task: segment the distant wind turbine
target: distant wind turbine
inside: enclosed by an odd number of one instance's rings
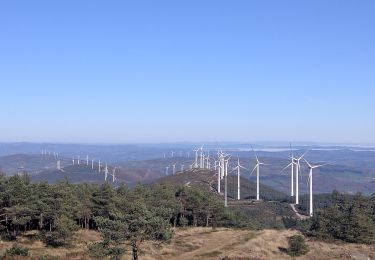
[[[168,173],[169,166],[166,166],[165,176],[166,175],[167,177]]]

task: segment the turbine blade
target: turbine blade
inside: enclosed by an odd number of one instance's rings
[[[255,170],[258,166],[258,163],[254,168],[250,174],[250,177],[252,175]]]

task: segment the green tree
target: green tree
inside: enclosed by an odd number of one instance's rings
[[[300,235],[295,235],[291,237],[288,240],[289,247],[287,249],[287,253],[291,256],[300,256],[306,254],[309,250],[307,245],[306,245],[304,237]]]
[[[123,243],[131,244],[133,259],[138,260],[138,253],[141,243],[146,240],[166,240],[170,238],[172,234],[169,228],[169,223],[147,208],[145,203],[137,201],[130,203],[124,199],[119,202],[123,205],[119,205],[118,210],[111,213],[109,218],[99,217],[95,219],[100,229],[99,230],[103,235],[105,245],[112,249],[110,252],[119,252],[119,250],[113,250]]]

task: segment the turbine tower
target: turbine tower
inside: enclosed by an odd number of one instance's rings
[[[238,182],[237,189],[238,187],[237,192],[238,190],[237,195],[237,199],[240,200],[240,172],[241,168],[243,169],[247,169],[241,165],[240,166],[240,161],[238,157],[237,166],[232,170],[237,170],[237,176]]]
[[[203,145],[199,148],[200,152],[200,168],[204,168],[203,153]]]
[[[175,173],[176,163],[172,165],[173,169],[173,175],[175,175]]]
[[[112,178],[112,182],[115,182],[116,178],[115,175],[116,167],[113,168]]]
[[[61,169],[60,159],[59,161],[58,159],[57,164],[57,170],[60,171]]]
[[[259,179],[260,169],[260,165],[265,165],[264,163],[260,162],[256,153],[252,147],[252,149],[253,151],[256,159],[256,163],[257,162],[255,166],[250,175],[252,175],[252,174],[256,169],[257,171],[256,175],[257,183],[257,189],[256,200],[258,201],[260,200],[259,193]]]
[[[194,168],[198,168],[198,154],[199,148],[192,151],[196,152],[195,153],[195,161]]]
[[[101,161],[99,159],[98,164],[98,171],[100,174],[101,168]]]
[[[72,161],[73,167],[75,164],[75,160],[73,155]]]
[[[313,169],[315,169],[323,166],[327,164],[318,165],[314,165],[316,166],[311,165],[305,158],[304,160],[307,164],[310,170],[309,173],[309,179],[308,177],[310,188],[310,210],[309,208],[310,217],[314,216],[313,215],[313,198],[312,181]]]
[[[86,159],[87,167],[89,164],[89,156],[87,154]]]
[[[227,195],[228,191],[227,193],[228,187],[227,189],[228,184],[227,186],[228,172],[228,165],[230,157],[227,158],[229,159],[224,160],[224,169],[225,173],[224,171],[225,179],[225,207],[229,206],[228,205],[227,200]]]
[[[168,167],[167,165],[165,174],[167,177],[168,173],[169,165]]]
[[[296,179],[295,183],[296,187],[296,193],[295,204],[299,205],[299,178],[298,178],[300,173],[301,173],[300,161],[302,160],[307,153],[308,152],[307,150],[304,154],[295,160],[296,162]]]
[[[184,170],[184,164],[181,164],[181,172],[185,171]]]
[[[92,171],[94,168],[94,159],[92,159],[91,165]]]
[[[291,163],[290,163],[285,167],[282,169],[281,173],[288,168],[291,167],[291,195],[293,198],[294,194],[294,167],[296,164],[295,162],[296,158],[294,156],[291,144],[290,143],[291,155],[289,158],[291,159]]]
[[[106,162],[105,171],[105,182],[107,179],[108,173],[109,173],[107,165],[107,164]]]

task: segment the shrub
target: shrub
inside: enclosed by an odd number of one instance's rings
[[[6,250],[6,255],[11,256],[28,256],[29,252],[27,251],[30,251],[26,248],[20,246],[16,244],[14,245],[10,248]]]
[[[305,254],[309,251],[308,247],[305,243],[305,240],[303,236],[299,235],[295,235],[291,237],[290,237],[288,242],[289,246],[288,250],[287,248],[287,253],[291,256],[300,256]]]

